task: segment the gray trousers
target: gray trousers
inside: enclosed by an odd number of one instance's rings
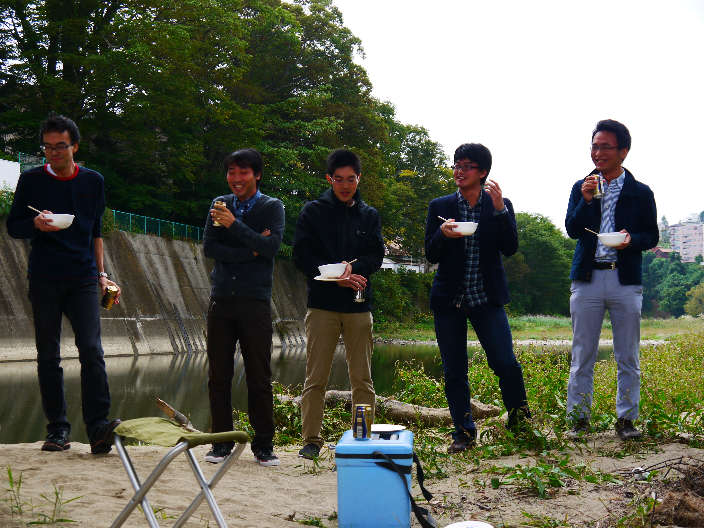
[[[592,282],[572,281],[570,304],[573,334],[571,367],[568,387],[567,414],[570,419],[589,419],[592,400],[594,367],[597,357],[599,338],[605,310],[609,310],[613,334],[614,354],[617,365],[617,388],[616,417],[633,420],[638,417],[640,394],[640,364],[639,359],[640,319],[642,303],[642,285],[620,285],[617,270],[593,270]]]

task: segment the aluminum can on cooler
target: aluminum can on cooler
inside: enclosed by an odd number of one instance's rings
[[[113,305],[117,295],[118,287],[111,285],[106,286],[106,291],[102,298],[101,302],[101,306],[107,310],[110,310]]]
[[[224,201],[217,200],[219,201],[215,201],[213,205],[215,209],[222,208],[226,207],[226,205]],[[222,224],[214,220],[213,221],[213,226],[219,227],[223,225]]]
[[[356,440],[363,440],[368,439],[368,432],[365,409],[365,405],[355,405],[355,409],[353,423],[353,435]]]
[[[364,404],[365,412],[365,420],[367,428],[367,434],[371,439],[372,433],[372,427],[374,418],[373,416],[372,405]]]

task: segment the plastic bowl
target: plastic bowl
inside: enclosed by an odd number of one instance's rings
[[[624,242],[626,237],[626,233],[618,232],[611,232],[607,233],[600,233],[598,236],[599,240],[606,246],[611,247],[616,247],[620,245]]]
[[[477,222],[454,222],[458,225],[454,229],[454,231],[461,234],[466,236],[471,235],[476,231],[478,224]]]
[[[482,521],[478,521],[463,521],[451,524],[446,526],[446,528],[493,528],[493,525]]]
[[[51,220],[51,225],[60,229],[64,229],[68,227],[72,224],[75,215],[67,214],[46,214],[44,218]]]
[[[346,263],[335,263],[333,264],[328,264],[319,266],[318,268],[322,277],[329,278],[336,278],[342,275],[345,271],[346,267]]]

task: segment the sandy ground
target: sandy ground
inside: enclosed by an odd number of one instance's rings
[[[659,496],[682,475],[673,470],[663,482],[664,471],[652,482],[637,481],[632,477],[624,477],[621,484],[592,484],[582,481],[567,481],[564,488],[551,488],[550,498],[540,499],[532,492],[517,487],[503,486],[494,491],[489,483],[491,476],[481,471],[489,465],[531,465],[531,459],[514,456],[484,462],[478,467],[471,463],[471,453],[450,467],[450,477],[425,482],[434,495],[431,506],[439,527],[463,520],[481,519],[499,526],[527,526],[530,520],[523,512],[540,517],[562,520],[561,526],[613,526],[618,518],[634,510],[633,501],[652,492]],[[42,495],[53,498],[55,488],[62,489],[63,499],[80,498],[65,505],[61,517],[74,520],[71,526],[92,527],[109,526],[133,493],[115,450],[108,455],[92,456],[86,444],[73,443],[70,450],[60,453],[40,452],[41,442],[0,446],[0,467],[2,471],[2,499],[0,503],[0,527],[18,527],[52,513],[52,506]],[[336,527],[337,482],[330,452],[324,449],[321,463],[316,466],[297,457],[298,445],[276,450],[282,461],[279,467],[262,467],[255,463],[248,447],[214,491],[230,527],[295,527],[302,521],[321,521],[315,526]],[[584,462],[594,469],[621,475],[636,467],[646,467],[683,456],[704,462],[704,451],[673,443],[656,446],[644,443],[624,457],[622,444],[611,433],[602,433],[570,453],[575,463]],[[169,527],[196,493],[196,483],[184,456],[173,462],[149,496],[161,524]],[[129,447],[138,474],[144,479],[167,449],[155,447]],[[25,513],[21,518],[10,513],[6,467],[11,467],[15,479],[22,474],[21,500],[25,503]],[[202,505],[186,526],[196,527],[216,526],[207,506]],[[142,513],[136,510],[125,525],[131,527],[147,526]],[[207,478],[218,466],[201,462]],[[195,448],[197,458],[201,461],[208,448]],[[414,483],[413,494],[421,496]]]

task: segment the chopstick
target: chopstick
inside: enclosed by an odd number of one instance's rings
[[[30,205],[27,205],[28,208],[40,214],[42,214],[42,211],[41,211]]]
[[[593,234],[598,236],[600,234],[590,229],[585,227],[585,230]]]
[[[438,216],[436,217],[444,222],[448,222],[449,220],[443,217],[438,215]]]
[[[352,260],[346,263],[351,264],[357,261],[358,259],[356,258]]]

